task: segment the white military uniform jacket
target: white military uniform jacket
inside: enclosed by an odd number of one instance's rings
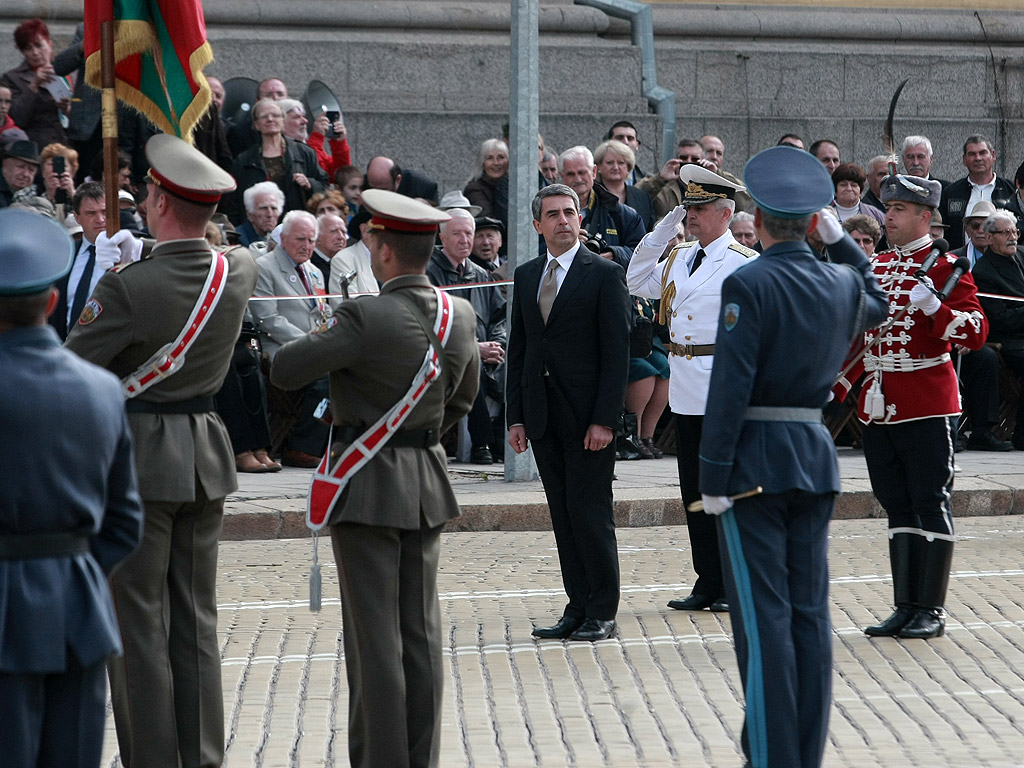
[[[321,327],[330,312],[330,307],[325,299],[296,299],[286,298],[282,300],[267,300],[250,302],[250,311],[261,337],[262,346],[272,360],[280,346],[295,339],[300,338]],[[294,263],[284,249],[279,246],[273,252],[266,254],[258,259],[259,274],[254,297],[269,296],[286,297],[307,295],[306,289],[299,277]],[[322,296],[326,293],[322,273],[310,260],[300,265],[314,295]]]
[[[663,249],[644,245],[651,235],[647,235],[634,252],[627,270],[627,285],[632,295],[658,299],[662,298],[663,282],[666,288],[674,284],[675,292],[668,315],[671,343],[683,345],[711,345],[715,343],[720,313],[722,283],[729,274],[758,255],[755,251],[739,244],[728,231],[704,248],[705,258],[692,276],[688,273],[700,247],[699,241],[684,243],[675,248],[672,256],[658,263]],[[704,415],[714,355],[688,357],[670,354],[670,381],[669,402],[672,412],[685,415]]]

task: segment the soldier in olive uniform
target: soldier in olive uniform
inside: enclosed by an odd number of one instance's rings
[[[450,295],[452,328],[441,356],[441,372],[388,443],[352,476],[329,519],[342,596],[346,666],[349,688],[349,753],[352,767],[438,765],[443,680],[441,620],[436,584],[440,533],[445,522],[459,513],[437,436],[471,410],[480,380],[475,311],[466,300]],[[292,390],[329,373],[334,433],[330,453],[332,461],[405,396],[432,343],[427,336],[438,312],[438,295],[425,275],[438,223],[448,219],[448,214],[393,192],[367,189],[362,204],[373,212],[368,240],[374,275],[382,284],[380,294],[340,303],[335,327],[291,341],[277,351],[271,372],[272,383]]]
[[[225,496],[237,488],[233,451],[227,431],[215,410],[214,397],[225,378],[248,299],[256,285],[257,267],[249,251],[239,247],[224,254],[227,269],[219,298],[185,355],[177,359],[184,364],[126,403],[136,447],[141,495],[146,506],[143,545],[111,580],[125,649],[124,659],[109,665],[115,721],[122,763],[126,766],[220,766],[225,750],[219,649],[217,644],[215,587],[218,543]],[[156,135],[147,144],[149,229],[158,241],[149,258],[103,275],[65,346],[123,378],[142,375],[141,368],[184,330],[211,280],[214,255],[203,236],[220,195],[235,188],[231,177],[185,142],[167,135]]]

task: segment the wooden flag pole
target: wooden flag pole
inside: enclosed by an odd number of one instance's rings
[[[104,167],[104,183],[106,194],[106,230],[108,238],[119,231],[118,166],[118,135],[117,102],[115,91],[114,23],[112,4],[109,17],[101,22],[101,38],[102,132]]]

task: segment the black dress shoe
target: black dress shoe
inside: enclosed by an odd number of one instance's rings
[[[725,598],[720,599],[715,601],[708,609],[712,612],[729,612],[729,606]]]
[[[866,635],[878,637],[897,637],[903,629],[914,617],[916,613],[916,608],[912,606],[903,606],[897,606],[895,611],[890,617],[880,624],[866,627],[864,631]]]
[[[570,635],[570,639],[580,641],[587,641],[592,642],[606,639],[610,637],[615,629],[616,625],[614,620],[608,620],[586,619],[580,627]]]
[[[677,610],[703,610],[709,608],[717,602],[716,597],[709,595],[700,595],[692,594],[685,599],[669,601],[668,607]],[[729,609],[726,606],[725,610]]]
[[[535,637],[546,639],[564,639],[569,637],[584,624],[584,619],[572,617],[562,616],[555,625],[548,627],[536,627],[531,633]]]
[[[986,431],[979,433],[975,432],[971,434],[967,444],[967,450],[972,450],[998,452],[1004,452],[1013,450],[1013,444],[999,440],[991,431]]]
[[[491,452],[487,446],[472,448],[470,461],[474,464],[485,465],[489,465],[493,463],[493,458]]]
[[[920,608],[900,631],[898,637],[908,639],[928,639],[943,636],[945,627],[945,611],[941,608]]]

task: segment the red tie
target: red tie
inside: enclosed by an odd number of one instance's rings
[[[296,265],[296,270],[305,289],[306,295],[312,296],[312,291],[308,282],[304,271],[301,265]],[[315,307],[316,303],[314,298],[310,298],[310,305]]]

